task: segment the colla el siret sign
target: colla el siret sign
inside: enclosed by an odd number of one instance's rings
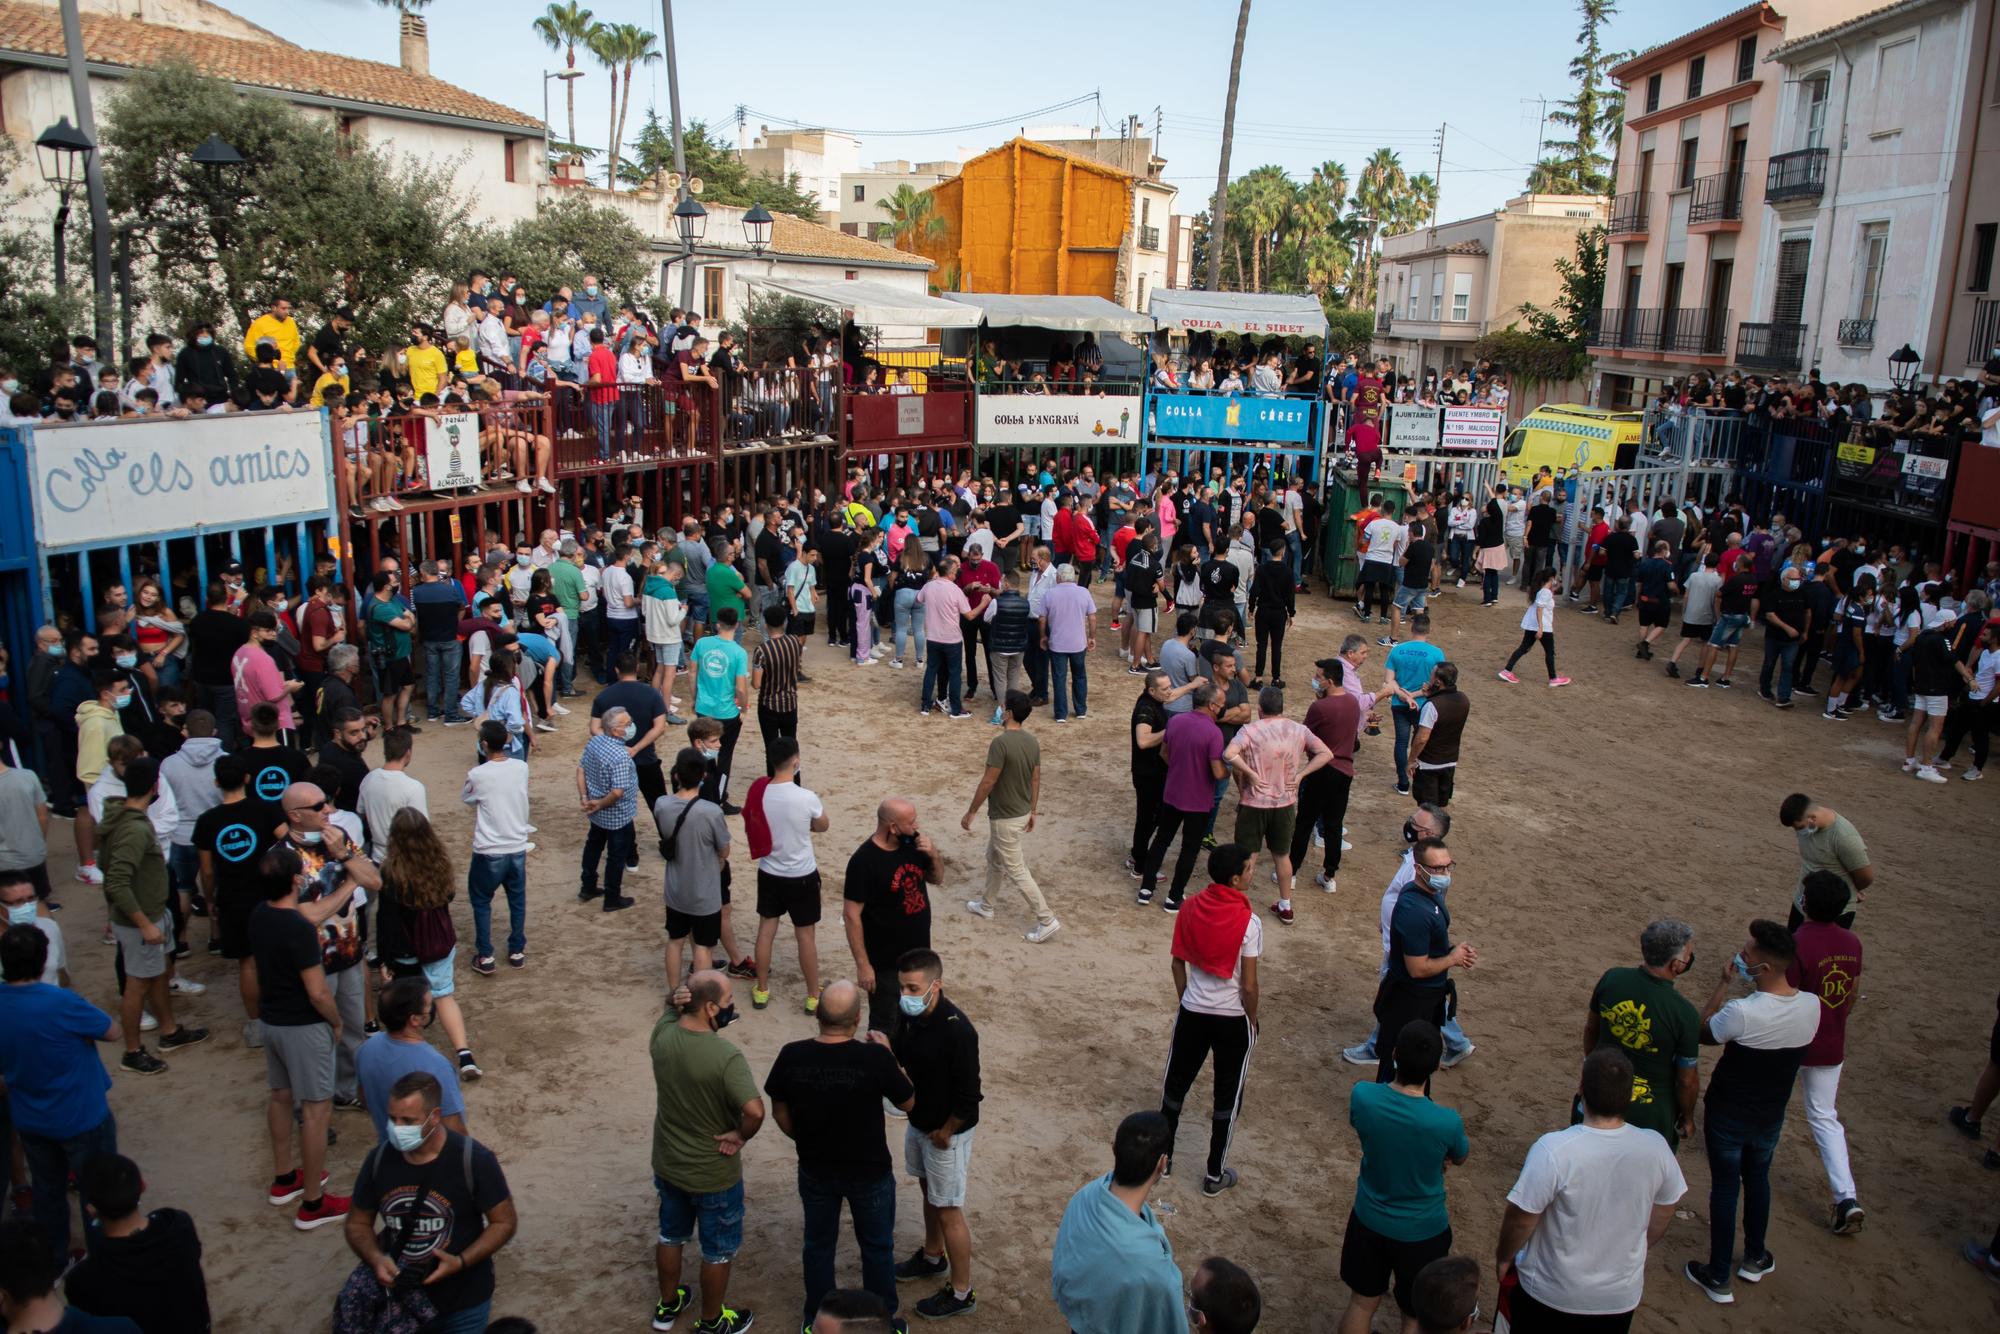
[[[156,536],[326,517],[331,504],[330,454],[324,418],[316,412],[212,415],[189,418],[34,428],[30,444],[37,536],[45,550],[60,551]]]

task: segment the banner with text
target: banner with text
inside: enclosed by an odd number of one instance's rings
[[[1456,406],[1442,408],[1441,448],[1447,451],[1498,453],[1505,427],[1504,413],[1501,409]]]
[[[1076,446],[1125,443],[1136,439],[1141,400],[1138,395],[1100,396],[981,394],[979,401],[976,442],[982,446]]]
[[[1398,453],[1431,453],[1438,448],[1440,429],[1440,408],[1412,404],[1396,404],[1389,408],[1386,437],[1381,441],[1382,449]]]
[[[482,485],[482,471],[480,450],[480,419],[476,413],[456,413],[429,419],[426,423],[425,459],[430,487],[434,489],[476,488]]]
[[[36,532],[45,551],[63,551],[167,534],[195,533],[328,517],[333,502],[330,456],[323,415],[317,412],[278,412],[35,427],[29,437]]]
[[[1304,397],[1265,398],[1237,395],[1156,394],[1152,398],[1152,433],[1157,436],[1182,439],[1284,443],[1310,442],[1314,401]]]

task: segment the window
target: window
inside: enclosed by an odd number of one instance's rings
[[[1677,188],[1687,189],[1692,187],[1696,178],[1699,149],[1699,137],[1683,138],[1678,168]]]
[[[1705,56],[1696,56],[1689,61],[1687,75],[1686,99],[1691,100],[1701,96],[1705,71]]]
[[[1662,84],[1662,75],[1657,72],[1648,77],[1645,96],[1645,112],[1650,113],[1658,110],[1661,102]]]
[[[1904,127],[1906,97],[1909,86],[1915,76],[1916,39],[1912,37],[1879,47],[1878,56],[1872,134],[1881,135],[1900,131]]]
[[[866,185],[857,183],[853,186],[852,195],[854,202],[866,202]]]
[[[1563,216],[1567,217],[1588,219],[1594,216],[1593,212],[1588,209],[1565,209]]]
[[[1150,225],[1150,199],[1141,198],[1141,207],[1140,222],[1142,226]]]
[[[1996,240],[2000,238],[2000,224],[1984,223],[1975,225],[1973,253],[1968,291],[1985,292],[1990,291],[1996,245]]]
[[[1801,94],[1804,100],[1804,147],[1810,149],[1824,148],[1828,97],[1830,81],[1828,74],[1821,73],[1804,80]]]
[[[1135,309],[1142,311],[1146,310],[1147,280],[1147,275],[1139,274],[1137,280],[1137,287]]]
[[[1443,320],[1443,292],[1444,276],[1442,272],[1432,274],[1431,304],[1430,309],[1430,320],[1435,321]]]
[[[1419,304],[1420,298],[1416,286],[1412,284],[1408,299],[1408,318],[1415,321],[1419,316]]]
[[[1753,35],[1742,38],[1738,43],[1737,58],[1736,83],[1749,82],[1754,75],[1756,57],[1757,38]]]
[[[722,266],[708,266],[703,269],[704,292],[702,309],[706,323],[719,326],[728,323],[725,308],[725,295],[728,270]]]
[[[850,281],[856,280],[859,272],[851,270],[845,270],[843,275],[845,280]]]
[[[859,223],[839,223],[839,230],[844,234],[852,236],[859,236]]]
[[[511,183],[517,181],[517,152],[521,145],[521,141],[516,139],[506,139],[503,144],[504,166],[504,180]]]
[[[1876,318],[1885,266],[1887,246],[1889,238],[1889,225],[1886,221],[1865,223],[1862,227],[1859,250],[1861,270],[1857,286],[1858,296],[1855,318],[1872,321]]]
[[[1453,273],[1453,290],[1451,319],[1455,322],[1464,322],[1469,321],[1472,280],[1472,274],[1465,272]]]

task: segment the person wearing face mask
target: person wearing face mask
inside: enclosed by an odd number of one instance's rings
[[[1456,1010],[1456,989],[1449,971],[1476,967],[1478,954],[1471,944],[1450,940],[1450,914],[1443,897],[1452,883],[1453,858],[1442,837],[1418,837],[1411,848],[1412,877],[1389,911],[1387,950],[1388,964],[1375,998],[1374,1011],[1377,1021],[1377,1083],[1390,1082],[1396,1071],[1396,1040],[1405,1024],[1419,1020],[1441,1026]]]
[[[696,1334],[737,1334],[751,1326],[755,1313],[725,1303],[732,1261],[742,1245],[744,1204],[741,1150],[765,1123],[766,1109],[741,1049],[718,1034],[737,1018],[730,979],[720,971],[697,971],[675,995],[653,1031],[648,1045],[657,1092],[651,1161],[659,1203],[656,1258],[660,1289],[652,1325],[667,1330],[697,1299],[689,1286],[681,1283],[684,1246],[699,1237],[701,1264]]]
[[[49,912],[46,903],[37,897],[37,887],[28,872],[14,869],[0,869],[0,910],[5,916],[0,931],[19,926],[30,926],[39,930],[47,942],[46,960],[38,975],[38,981],[53,986],[66,985],[68,981],[67,956],[63,934],[60,926]],[[8,775],[20,772],[0,767],[0,784],[4,784]]]
[[[361,845],[362,825],[351,813],[335,810],[316,781],[288,787],[280,804],[289,830],[282,844],[299,860],[301,882],[297,894],[301,910],[318,929],[323,980],[340,1018],[333,1078],[333,1105],[345,1108],[360,1107],[355,1057],[365,1036],[367,971],[362,965],[367,946],[369,896],[380,890],[380,873]],[[331,781],[330,770],[316,776]]]
[[[972,1248],[965,1210],[970,1161],[982,1097],[978,1035],[966,1013],[943,996],[943,964],[929,947],[906,951],[896,962],[900,1021],[891,1038],[892,1050],[915,1090],[914,1102],[908,1111],[904,1140],[905,1171],[917,1180],[923,1204],[924,1241],[895,1271],[899,1282],[946,1275],[948,1284],[915,1305],[918,1315],[931,1320],[972,1312],[978,1305],[971,1274]]]
[[[1765,629],[1763,662],[1759,678],[1759,697],[1781,709],[1791,709],[1796,662],[1805,639],[1809,614],[1803,586],[1803,571],[1793,566],[1780,572],[1759,592],[1758,605]]]
[[[636,900],[622,894],[623,876],[634,851],[634,828],[640,784],[631,749],[637,742],[640,730],[628,709],[613,706],[593,721],[594,731],[584,747],[576,772],[579,802],[590,826],[582,854],[579,901],[587,902],[603,895],[602,912],[613,912],[633,906]],[[601,892],[597,886],[599,859],[605,860],[605,887]]]
[[[581,290],[569,296],[569,312],[573,318],[580,320],[588,317],[601,324],[609,317],[609,305],[596,276],[586,274]]]
[[[1694,1112],[1699,1093],[1699,1045],[1701,1021],[1693,1005],[1676,991],[1676,978],[1691,971],[1694,962],[1693,927],[1669,917],[1647,924],[1639,938],[1641,965],[1609,968],[1596,983],[1587,1006],[1583,1044],[1585,1055],[1605,1047],[1622,1051],[1632,1066],[1630,1101],[1622,1114],[1627,1124],[1656,1131],[1676,1152],[1681,1139],[1694,1134]],[[1587,1109],[1577,1107],[1576,1118],[1583,1118]]]
[[[377,1006],[382,1031],[370,1036],[357,1053],[356,1061],[362,1097],[380,1143],[393,1144],[400,1150],[409,1137],[409,1128],[396,1126],[389,1118],[395,1086],[414,1072],[434,1078],[441,1090],[437,1110],[445,1127],[460,1135],[466,1134],[465,1107],[457,1068],[428,1041],[427,1032],[440,1016],[429,983],[421,976],[399,977],[383,988]]]
[[[492,1256],[513,1238],[519,1221],[503,1171],[493,1150],[445,1124],[440,1083],[430,1074],[418,1071],[400,1077],[389,1090],[387,1136],[362,1164],[344,1227],[345,1240],[362,1263],[348,1282],[368,1283],[370,1277],[384,1289],[412,1288],[428,1298],[437,1315],[425,1328],[445,1332],[486,1328],[495,1286]]]
[[[295,720],[291,697],[304,686],[301,680],[285,680],[270,650],[278,638],[279,629],[276,615],[268,610],[258,610],[247,618],[249,639],[232,654],[230,668],[235,697],[235,715],[243,734],[250,732],[252,711],[260,704],[272,704],[278,709],[281,735],[286,745],[295,734]]]
[[[168,958],[172,923],[168,908],[169,884],[164,855],[147,811],[158,794],[158,764],[142,754],[124,764],[124,799],[106,804],[101,833],[104,886],[112,931],[117,940],[126,977],[121,996],[121,1027],[127,1041],[121,1068],[136,1074],[163,1074],[167,1064],[140,1045],[142,1006],[158,1018],[160,1050],[167,1053],[205,1041],[208,1030],[177,1025],[173,1017]]]
[[[1739,1191],[1743,1198],[1744,1248],[1735,1275],[1756,1284],[1776,1267],[1766,1243],[1771,1204],[1770,1171],[1794,1082],[1821,1021],[1821,999],[1796,987],[1787,976],[1798,952],[1792,934],[1776,921],[1756,919],[1749,923],[1747,941],[1724,965],[1714,991],[1702,1009],[1701,1044],[1725,1047],[1712,1072],[1705,1098],[1703,1133],[1711,1177],[1709,1208],[1710,1249],[1707,1263],[1691,1259],[1685,1266],[1685,1276],[1717,1304],[1733,1303],[1732,1265]],[[1751,988],[1747,995],[1731,996],[1743,986]]]
[[[94,695],[75,708],[75,755],[74,776],[87,794],[110,764],[109,747],[114,738],[122,736],[121,713],[132,704],[130,686],[112,670],[98,668],[89,678]],[[76,813],[74,831],[78,854],[77,878],[87,883],[102,884],[103,879],[96,860],[96,821],[86,803]]]

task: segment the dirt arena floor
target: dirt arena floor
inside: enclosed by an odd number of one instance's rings
[[[1943,1113],[1967,1095],[1984,1059],[2000,973],[1977,943],[1994,939],[1994,785],[1925,786],[1898,773],[1900,731],[1863,714],[1834,725],[1805,707],[1783,716],[1756,699],[1753,660],[1733,691],[1688,691],[1632,657],[1633,628],[1560,614],[1560,663],[1577,684],[1551,693],[1534,658],[1514,688],[1492,677],[1519,634],[1520,592],[1484,611],[1470,589],[1438,601],[1436,639],[1461,666],[1473,704],[1454,810],[1454,924],[1482,960],[1459,984],[1475,1057],[1437,1079],[1436,1097],[1465,1114],[1473,1156],[1448,1178],[1458,1248],[1481,1260],[1485,1310],[1493,1309],[1492,1253],[1505,1195],[1534,1136],[1566,1124],[1588,991],[1604,967],[1636,962],[1639,928],[1664,914],[1693,922],[1700,963],[1681,989],[1698,1006],[1756,915],[1784,918],[1797,857],[1775,811],[1784,793],[1803,788],[1855,820],[1879,870],[1857,926],[1868,951],[1841,1099],[1868,1228],[1852,1239],[1829,1235],[1825,1180],[1795,1099],[1775,1167],[1772,1276],[1718,1313],[1678,1273],[1706,1244],[1708,1174],[1698,1140],[1679,1154],[1690,1191],[1650,1262],[1639,1331],[1749,1327],[1839,1331],[1994,1328],[2000,1292],[1957,1257],[1960,1239],[1992,1232],[2000,1191]],[[1049,1297],[1049,1254],[1065,1200],[1109,1165],[1112,1129],[1127,1112],[1156,1106],[1172,1014],[1168,917],[1136,906],[1121,862],[1131,823],[1125,724],[1139,681],[1123,673],[1107,634],[1091,664],[1091,718],[1058,728],[1045,710],[1031,724],[1045,747],[1043,814],[1027,852],[1064,929],[1045,946],[1025,943],[1026,909],[1003,892],[996,921],[970,917],[962,906],[983,867],[983,826],[957,827],[983,761],[988,725],[916,716],[918,672],[852,668],[815,643],[803,708],[804,774],[834,818],[818,841],[829,910],[819,938],[827,976],[852,975],[838,921],[839,873],[884,795],[910,794],[948,866],[934,921],[949,992],[981,1029],[985,1090],[969,1204],[980,1308],[964,1327],[1013,1334],[1062,1330]],[[581,708],[540,749],[533,778],[540,848],[530,856],[529,967],[486,979],[469,970],[470,912],[460,897],[460,996],[486,1078],[466,1089],[471,1129],[500,1154],[520,1211],[520,1232],[500,1258],[495,1314],[525,1314],[553,1333],[645,1328],[655,1296],[647,1035],[663,1007],[660,867],[648,837],[634,911],[607,917],[574,901],[582,832],[572,778],[587,719]],[[1359,1155],[1343,1109],[1359,1071],[1337,1054],[1368,1031],[1378,955],[1377,902],[1401,848],[1388,728],[1359,755],[1339,894],[1301,889],[1294,929],[1267,920],[1262,1033],[1233,1154],[1242,1186],[1207,1200],[1189,1173],[1156,1196],[1184,1274],[1210,1253],[1232,1257],[1256,1275],[1275,1334],[1332,1332],[1346,1296],[1336,1268]],[[216,1033],[154,1080],[118,1075],[112,1098],[124,1149],[145,1167],[151,1204],[188,1208],[200,1224],[218,1330],[322,1329],[352,1258],[337,1227],[302,1235],[262,1199],[269,1169],[262,1056],[242,1048],[231,973],[198,948],[187,971],[211,988],[180,1011]],[[800,1216],[791,1147],[771,1122],[745,1152],[749,1212],[730,1297],[772,1331],[798,1328]],[[812,1034],[789,936],[780,934],[773,1003],[729,1028],[760,1084],[781,1044]],[[97,894],[74,882],[65,826],[53,857],[78,986],[103,1005],[114,985]],[[433,726],[419,738],[416,765],[449,848],[466,849],[471,824],[456,799],[472,738]],[[1288,640],[1292,716],[1309,702],[1309,664],[1358,627],[1348,605],[1312,595]],[[365,1116],[339,1112],[331,1169],[344,1190],[369,1144]],[[922,1234],[914,1184],[899,1185],[898,1253]],[[1209,1079],[1201,1077],[1183,1133],[1183,1156],[1200,1155]],[[752,720],[738,754],[745,782],[762,760]],[[842,1238],[841,1279],[859,1283],[851,1238]],[[736,884],[752,882],[738,827]],[[905,1310],[932,1287],[905,1285]]]

